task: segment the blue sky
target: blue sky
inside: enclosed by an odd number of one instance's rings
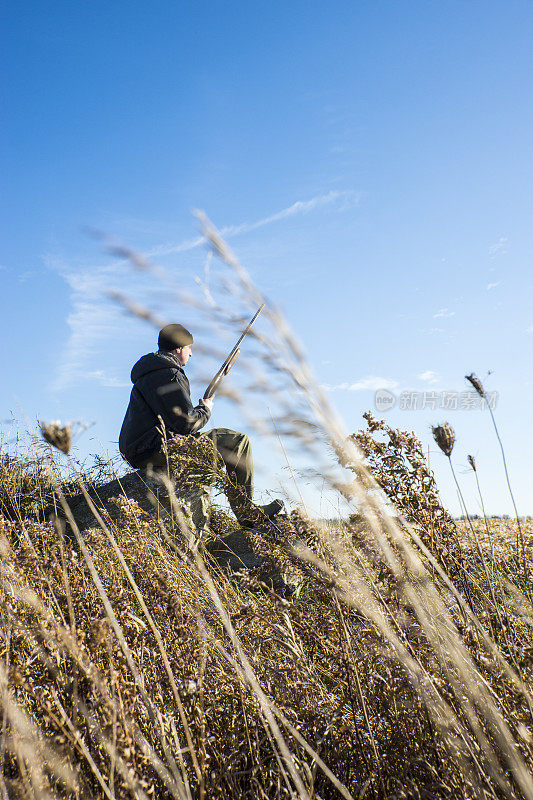
[[[283,310],[350,433],[362,425],[361,413],[374,406],[374,390],[388,387],[398,398],[395,408],[383,414],[391,424],[416,431],[427,447],[446,503],[456,513],[459,507],[445,461],[433,446],[429,426],[446,418],[457,428],[456,462],[472,512],[478,511],[465,455],[475,454],[489,512],[513,513],[488,415],[479,410],[401,409],[401,392],[464,392],[466,372],[476,371],[499,397],[496,410],[520,512],[533,514],[530,467],[533,321],[532,157],[533,125],[533,5],[529,2],[417,2],[199,2],[92,3],[40,2],[4,6],[1,247],[0,259],[2,388],[0,417],[31,429],[37,418],[95,422],[77,441],[80,456],[103,449],[113,455],[129,392],[129,370],[138,356],[154,348],[154,330],[121,314],[101,293],[104,288],[120,289],[174,321],[194,324],[195,317],[150,276],[132,272],[85,230],[94,229],[147,255],[184,290],[195,292],[206,261],[191,209],[202,208],[225,235],[258,286]],[[257,460],[265,465],[257,486],[262,490],[285,478],[283,456],[255,436]],[[217,401],[212,424],[246,429],[247,421],[224,400]],[[200,355],[191,370],[194,399],[203,392]],[[302,481],[314,506],[326,514],[329,500]]]

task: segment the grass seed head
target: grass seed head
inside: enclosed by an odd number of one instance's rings
[[[466,375],[465,378],[469,381],[476,391],[481,397],[485,397],[485,390],[481,382],[474,372],[469,375]]]
[[[435,440],[440,449],[449,458],[452,452],[455,440],[455,433],[451,425],[447,422],[444,422],[440,425],[432,427],[432,432]]]
[[[45,441],[52,445],[67,455],[70,450],[72,439],[72,430],[70,425],[61,426],[60,421],[49,423],[41,423],[40,427],[42,435]]]

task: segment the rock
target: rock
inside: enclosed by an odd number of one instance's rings
[[[227,536],[219,538],[207,543],[206,549],[224,571],[239,571],[244,568],[249,569],[260,567],[264,563],[264,558],[260,555],[254,552],[242,531],[239,530]]]
[[[169,519],[172,513],[169,495],[165,486],[158,478],[144,470],[137,470],[97,487],[88,487],[88,493],[98,511],[115,521],[120,515],[120,509],[112,499],[122,496],[136,501],[140,508],[155,518]],[[174,492],[177,508],[194,526],[200,535],[207,527],[209,512],[209,493],[203,486],[180,492],[178,485]],[[81,531],[97,525],[94,515],[83,494],[82,493],[70,498],[68,502],[74,518]]]
[[[241,573],[248,570],[258,570],[261,581],[280,593],[286,593],[287,587],[279,569],[265,563],[265,558],[254,551],[246,537],[244,529],[239,529],[225,536],[214,537],[208,527],[210,504],[209,490],[203,486],[181,490],[178,484],[175,489],[175,510],[182,514],[200,539],[207,534],[206,551],[220,569],[227,574]],[[106,519],[117,520],[121,513],[121,504],[116,502],[116,498],[122,497],[136,501],[140,508],[155,519],[170,520],[172,511],[169,495],[164,483],[152,474],[148,474],[145,470],[136,470],[100,486],[86,489],[97,510]],[[99,525],[84,496],[81,492],[68,500],[71,511],[80,531],[91,529]],[[72,541],[73,546],[77,549],[77,543],[67,523],[66,533]]]

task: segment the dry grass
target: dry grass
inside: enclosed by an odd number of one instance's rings
[[[507,558],[516,546],[516,521],[513,519],[492,517],[488,519],[489,528],[488,532],[484,519],[472,519],[472,524],[483,547],[490,553],[492,545],[494,549],[494,554],[497,560]],[[521,523],[527,549],[533,547],[533,518],[522,518]],[[461,534],[461,540],[465,542],[472,538],[470,534],[470,527],[466,521],[461,520],[456,522]]]
[[[123,500],[121,520],[108,526],[142,597],[168,660],[167,671],[155,634],[105,532],[96,528],[86,534],[86,542],[125,641],[121,646],[84,560],[70,551],[60,531],[52,524],[25,519],[23,525],[3,521],[2,534],[2,659],[9,677],[10,699],[33,720],[50,750],[45,773],[33,778],[23,751],[19,732],[6,721],[4,774],[9,796],[43,796],[46,791],[59,796],[175,796],[199,796],[200,786],[207,797],[285,797],[292,783],[255,691],[247,678],[205,580],[194,561],[183,560],[167,546],[158,525],[131,501]],[[218,594],[242,650],[277,717],[305,791],[322,797],[341,796],[294,735],[297,730],[352,794],[381,795],[417,785],[425,796],[453,797],[464,790],[462,774],[450,764],[404,671],[368,622],[354,610],[341,605],[323,583],[308,576],[300,600],[294,603],[228,583],[222,576],[214,578]],[[75,789],[68,791],[58,773],[68,765]],[[146,694],[142,695],[126,655],[130,651]]]
[[[349,438],[311,374],[281,315],[267,306],[268,332],[254,334],[258,350],[276,378],[270,380],[281,436],[300,442],[312,467],[352,505],[350,520],[316,523],[299,512],[284,522],[258,526],[249,536],[255,548],[281,566],[299,586],[298,598],[288,601],[262,585],[254,571],[236,581],[219,572],[186,524],[170,526],[163,515],[146,513],[134,500],[118,496],[119,518],[95,516],[95,526],[81,535],[68,509],[68,496],[86,488],[84,479],[61,480],[54,463],[2,460],[0,488],[0,674],[2,793],[4,798],[303,798],[533,798],[532,765],[533,610],[510,522],[475,521],[473,531],[454,521],[443,507],[416,435],[392,429],[367,414],[367,429]],[[230,269],[223,286],[256,306],[263,300],[216,232],[205,222],[207,238]],[[172,469],[180,482],[197,481],[200,467],[220,488],[228,487],[216,464],[206,465],[182,444]],[[220,510],[211,521],[216,533],[225,534],[233,524]],[[44,519],[44,511],[54,502],[68,522]],[[209,293],[208,312],[226,318]],[[265,376],[253,374],[254,385],[265,391]],[[528,546],[532,523],[522,522]],[[141,308],[145,320],[157,316]]]
[[[2,523],[2,608],[4,683],[4,708],[15,707],[32,723],[31,754],[25,754],[28,736],[16,728],[7,711],[4,723],[4,778],[8,796],[121,797],[135,796],[290,797],[294,787],[243,661],[249,665],[289,751],[290,758],[308,796],[329,797],[342,796],[319,766],[314,751],[345,787],[344,796],[389,797],[469,797],[478,795],[459,760],[454,762],[403,667],[370,620],[338,598],[325,571],[300,562],[303,585],[298,601],[292,602],[255,590],[253,576],[238,586],[215,574],[212,593],[201,563],[182,552],[183,540],[174,538],[132,501],[119,498],[121,518],[86,533],[85,541],[124,639],[117,637],[84,559],[71,550],[59,526],[26,516],[20,521]],[[401,606],[398,588],[371,553],[372,533],[359,516],[350,523],[307,525],[308,542],[350,541],[374,596],[396,626],[404,644],[435,682],[447,682],[413,611]],[[527,757],[528,708],[501,674],[496,681],[475,636],[457,613],[456,619],[483,678],[490,681]],[[295,560],[284,545],[256,532],[255,546],[282,561]],[[481,574],[466,532],[457,538],[476,587]],[[503,562],[513,535],[510,522],[497,521]],[[520,646],[520,671],[532,676],[526,628]],[[46,744],[45,771],[34,776],[30,764]],[[513,621],[508,634],[516,651],[518,623]],[[132,575],[129,581],[117,555],[117,547]],[[218,511],[222,534],[229,521]],[[222,619],[216,604],[221,604],[228,619]]]

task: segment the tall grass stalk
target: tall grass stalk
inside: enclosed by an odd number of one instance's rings
[[[493,587],[493,578],[490,574],[483,550],[469,514],[463,494],[456,476],[451,457],[455,440],[455,434],[449,423],[444,423],[433,428],[434,437],[440,448],[447,457],[459,497],[472,535],[475,541],[478,552],[482,562],[493,608],[497,616],[498,622],[498,630],[502,630],[507,640],[506,627],[503,623],[501,614],[500,605],[496,598]],[[519,670],[515,660],[512,648],[508,648],[518,674]],[[475,467],[475,463],[469,456],[469,463]],[[494,558],[491,563],[494,565]]]
[[[142,611],[153,633],[172,691],[175,702],[183,725],[191,759],[198,778],[202,782],[202,774],[185,713],[178,690],[175,677],[160,632],[151,615],[129,567],[113,535],[97,510],[83,482],[79,479],[79,485],[87,503],[93,513],[98,524],[107,537],[116,555],[133,590]],[[184,783],[180,789],[184,790]]]
[[[471,467],[474,474],[479,498],[482,510],[485,528],[490,545],[491,551],[491,561],[494,562],[494,545],[493,536],[489,526],[479,481],[476,462],[474,456],[468,454],[467,459]]]
[[[529,578],[526,556],[525,542],[516,503],[511,485],[510,479],[504,447],[499,432],[491,405],[487,399],[486,392],[481,382],[473,372],[465,377],[471,384],[480,396],[486,403],[500,448],[508,489],[514,509],[517,526],[517,550],[521,549],[522,566],[526,583],[527,585]]]
[[[167,786],[176,800],[187,800],[182,779],[179,770],[170,750],[162,728],[159,723],[154,707],[146,691],[143,681],[126,640],[121,626],[118,621],[106,591],[96,568],[92,557],[82,537],[60,485],[56,483],[55,489],[60,502],[69,524],[73,532],[103,604],[108,618],[120,644],[128,666],[134,678],[152,723],[158,735],[159,741],[164,753],[173,778],[173,782],[168,782]]]

